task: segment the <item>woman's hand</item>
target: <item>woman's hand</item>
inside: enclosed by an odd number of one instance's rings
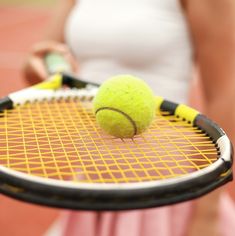
[[[25,78],[30,85],[34,84],[46,79],[49,75],[46,67],[44,61],[45,55],[51,52],[55,52],[61,54],[65,59],[71,66],[72,70],[72,72],[77,72],[77,64],[76,60],[72,54],[69,49],[65,44],[54,41],[42,41],[44,42],[37,43],[32,49],[27,58],[23,69],[23,73]]]

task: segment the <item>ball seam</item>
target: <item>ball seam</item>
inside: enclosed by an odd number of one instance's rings
[[[129,120],[133,127],[134,131],[134,135],[138,134],[137,133],[137,126],[135,122],[129,115],[122,111],[118,109],[110,107],[100,107],[102,108],[98,108],[95,112],[95,114],[96,116],[98,112],[104,110],[109,110],[117,112],[123,115]]]

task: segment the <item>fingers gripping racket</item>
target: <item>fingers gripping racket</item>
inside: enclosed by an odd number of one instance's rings
[[[131,139],[117,139],[103,133],[96,123],[92,108],[92,98],[95,96],[98,86],[75,78],[69,75],[55,74],[50,80],[29,88],[10,94],[0,101],[0,193],[25,201],[62,208],[92,210],[113,210],[136,209],[168,205],[199,197],[232,180],[232,144],[222,129],[212,121],[193,109],[184,105],[171,102],[157,97],[158,108],[156,112],[156,119],[146,132]]]

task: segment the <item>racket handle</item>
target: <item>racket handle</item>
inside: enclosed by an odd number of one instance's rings
[[[56,73],[63,72],[71,72],[72,70],[71,66],[65,59],[61,54],[57,53],[53,52],[55,53],[48,53],[45,57],[45,65],[49,74],[51,75]]]

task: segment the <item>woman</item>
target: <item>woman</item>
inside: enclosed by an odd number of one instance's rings
[[[194,64],[199,67],[204,97],[205,113],[223,127],[232,139],[235,132],[233,121],[235,109],[230,108],[234,107],[235,75],[235,2],[231,0],[222,1],[218,0],[117,0],[61,0],[54,15],[45,40],[35,45],[27,60],[24,70],[26,78],[30,79],[34,78],[43,79],[47,78],[47,72],[43,62],[44,55],[51,51],[60,52],[71,64],[74,70],[83,78],[100,83],[109,77],[116,74],[132,74],[143,78],[153,89],[155,93],[171,100],[183,103],[187,102],[188,92]],[[198,235],[232,235],[234,232],[231,214],[228,210],[233,210],[233,205],[227,196],[216,191],[196,201],[183,203],[168,207],[140,211],[91,213],[87,212],[65,212],[60,222],[60,235],[57,231],[56,235],[117,236],[125,235],[134,236],[145,236],[159,235],[163,236]],[[225,220],[226,215],[226,225],[222,225]]]

